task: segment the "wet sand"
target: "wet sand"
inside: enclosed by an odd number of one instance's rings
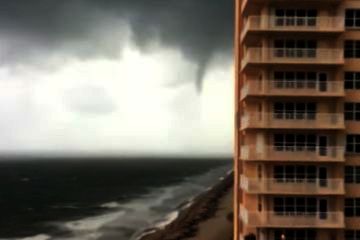
[[[147,229],[151,233],[141,238],[140,240],[232,240],[232,216],[231,218],[233,203],[232,205],[233,188],[233,175],[230,174],[211,189],[195,198],[191,206],[180,211],[178,218],[163,229]]]

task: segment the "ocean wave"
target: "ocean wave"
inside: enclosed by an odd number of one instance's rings
[[[59,238],[50,238],[55,240],[86,239],[96,239],[101,240],[106,239],[129,240],[134,240],[142,236],[149,234],[152,230],[156,229],[163,228],[178,218],[179,212],[181,209],[190,207],[193,203],[194,197],[202,192],[206,191],[209,187],[218,182],[219,177],[223,176],[228,169],[224,168],[218,168],[201,175],[195,176],[175,185],[162,188],[153,189],[148,195],[130,201],[125,203],[111,202],[101,204],[100,207],[109,209],[110,213],[102,214],[98,216],[86,218],[80,220],[62,223],[58,223],[58,227],[71,232],[71,236]]]
[[[144,230],[139,234],[136,236],[136,240],[139,240],[146,236],[155,232],[159,229],[163,229],[174,221],[178,218],[180,212],[178,211],[174,211],[170,213],[163,219],[163,220],[155,224],[153,228],[151,228]]]
[[[172,212],[165,217],[165,220],[162,221],[156,224],[155,227],[161,229],[165,228],[165,227],[177,219],[179,215],[179,211],[175,211],[173,212]]]
[[[91,217],[80,220],[69,222],[64,225],[67,229],[74,231],[81,231],[96,230],[100,228],[107,223],[108,223],[124,215],[126,211],[118,211],[120,212],[116,212],[102,215],[94,217]]]
[[[44,234],[37,234],[39,235],[23,238],[13,239],[16,240],[47,240],[51,239],[51,236]],[[5,240],[4,238],[3,240]]]
[[[107,202],[109,203],[105,203],[101,205],[100,206],[100,207],[105,208],[113,209],[114,208],[120,208],[122,205],[120,203],[116,202]]]

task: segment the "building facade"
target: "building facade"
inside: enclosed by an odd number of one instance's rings
[[[236,0],[235,60],[236,64],[235,145],[235,240],[257,239],[264,240],[360,240],[360,0]]]

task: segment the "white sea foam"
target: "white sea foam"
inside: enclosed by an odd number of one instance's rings
[[[146,236],[156,232],[158,230],[154,229],[151,229],[153,230],[149,230],[145,231],[138,236],[137,236],[135,240],[139,240]]]
[[[185,204],[181,207],[181,211],[182,210],[186,209],[193,205],[194,201],[195,198],[193,197],[189,199],[186,203],[187,204]]]
[[[189,201],[182,209],[186,209],[192,206],[194,202],[193,201]]]
[[[108,202],[110,203],[105,203],[100,206],[104,208],[109,208],[109,209],[113,208],[117,208],[122,207],[120,206],[122,205],[117,202]]]
[[[92,239],[107,238],[111,239],[116,235],[118,240],[133,240],[145,235],[149,234],[155,229],[163,228],[178,218],[179,212],[173,210],[186,200],[191,199],[181,209],[189,208],[193,203],[194,197],[207,189],[211,189],[213,185],[219,177],[224,175],[224,170],[219,169],[202,175],[193,177],[181,183],[175,185],[162,188],[155,188],[147,195],[137,199],[132,200],[126,203],[109,202],[100,205],[101,207],[111,209],[113,212],[94,217],[91,217],[75,221],[60,224],[61,227],[72,232],[72,236],[65,238],[50,238],[52,239],[65,240]],[[136,233],[130,238],[131,231]]]
[[[159,222],[155,224],[154,228],[149,230],[144,231],[139,235],[137,236],[135,240],[139,240],[146,236],[151,234],[155,232],[159,229],[163,229],[168,225],[170,224],[177,219],[179,215],[179,211],[174,211],[170,213],[169,213],[164,220]]]
[[[116,212],[102,215],[94,217],[91,217],[76,221],[65,223],[65,227],[73,231],[96,230],[98,229],[107,223],[108,223],[124,215],[126,213],[123,211],[118,211],[120,212]]]
[[[172,212],[166,216],[165,220],[156,224],[155,227],[161,229],[165,228],[168,225],[178,218],[179,214],[179,212],[177,211],[173,211],[175,212]]]
[[[51,236],[44,234],[40,234],[35,236],[23,238],[17,239],[18,240],[47,240],[51,239]]]

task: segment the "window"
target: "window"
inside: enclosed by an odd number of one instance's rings
[[[360,240],[360,230],[346,230],[345,233],[345,240]]]
[[[346,217],[360,217],[360,198],[345,198],[345,202],[344,211]]]
[[[360,135],[356,135],[352,134],[351,135],[347,135],[346,140],[346,152],[349,153],[360,153]]]
[[[276,151],[315,151],[316,149],[316,135],[314,134],[306,134],[308,135],[302,134],[275,134],[273,135],[274,139],[274,146]]]
[[[360,40],[346,40],[344,46],[344,57],[347,58],[360,58]]]
[[[346,9],[345,16],[345,26],[349,28],[355,28],[360,27],[360,9]]]
[[[360,183],[360,166],[345,166],[345,183]]]
[[[273,112],[274,118],[279,119],[303,119],[314,120],[316,116],[316,103],[303,103],[283,102],[275,102],[273,106]]]
[[[316,57],[317,40],[275,40],[274,43],[275,52],[274,53],[275,57],[281,57],[298,58],[302,58],[306,57],[308,58],[312,58]]]
[[[316,238],[316,230],[308,229],[297,229],[299,230],[290,229],[278,230],[278,229],[274,231],[274,240],[283,240],[282,235],[284,235],[286,239],[287,240],[315,240]]]
[[[360,72],[345,72],[344,75],[345,85],[345,89],[360,89]]]
[[[317,9],[276,9],[275,12],[275,25],[278,26],[316,26]]]
[[[317,211],[317,202],[316,198],[312,197],[275,197],[274,200],[273,211],[278,215],[315,215]]]
[[[315,182],[317,177],[317,168],[318,167],[309,165],[310,166],[298,165],[278,165],[273,167],[274,175],[274,179],[278,182]]]
[[[345,120],[360,121],[360,103],[355,103],[349,102],[344,104],[344,114]]]
[[[283,72],[277,71],[275,72],[274,73],[274,78],[275,88],[316,88],[316,83],[318,78],[316,72]]]

